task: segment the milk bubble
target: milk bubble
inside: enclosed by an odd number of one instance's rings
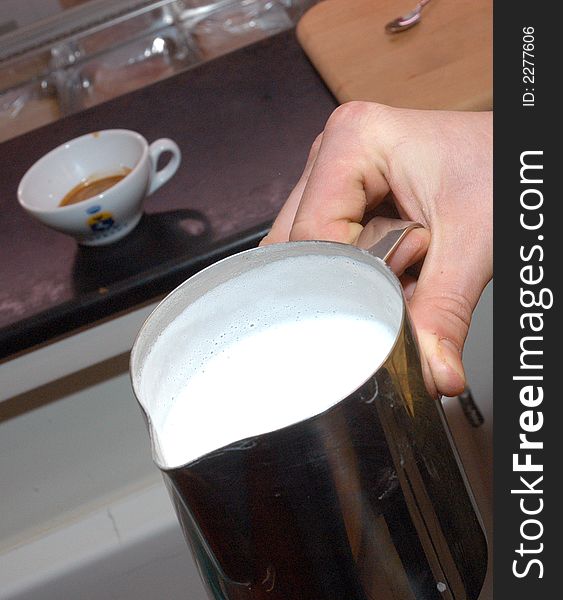
[[[317,257],[304,256],[276,262],[241,274],[207,292],[189,305],[161,333],[149,352],[141,373],[141,392],[155,438],[155,446],[161,466],[173,468],[189,462],[223,446],[296,423],[325,411],[357,389],[380,365],[392,349],[402,316],[401,301],[389,284],[382,286],[381,274],[368,265],[356,264],[344,257],[330,257],[330,270],[323,273]],[[295,281],[296,271],[302,275]]]

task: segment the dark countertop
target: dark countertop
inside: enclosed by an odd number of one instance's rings
[[[226,255],[257,245],[301,174],[310,145],[337,104],[298,45],[292,30],[245,48],[158,83],[0,144],[0,359],[167,293],[196,271]],[[55,232],[31,218],[17,204],[16,191],[20,179],[33,162],[59,144],[84,133],[108,128],[126,128],[138,131],[151,142],[160,137],[172,137],[182,149],[183,161],[176,175],[146,201],[144,218],[133,233],[113,245],[99,248],[79,247],[71,237]]]

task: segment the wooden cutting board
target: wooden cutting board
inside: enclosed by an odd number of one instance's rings
[[[492,108],[492,0],[432,0],[423,10],[421,22],[409,30],[396,34],[387,34],[384,29],[386,23],[416,7],[416,0],[324,0],[309,10],[298,23],[297,36],[306,53],[328,86],[339,101],[362,100],[376,101],[394,106],[427,109],[488,110]]]

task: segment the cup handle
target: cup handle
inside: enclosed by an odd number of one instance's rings
[[[397,248],[405,236],[412,230],[418,228],[423,228],[422,224],[416,222],[376,217],[369,222],[364,228],[358,242],[358,246],[366,250],[372,255],[381,259],[386,262]]]
[[[173,176],[177,170],[181,161],[181,153],[180,149],[176,143],[170,139],[166,138],[161,138],[151,143],[149,147],[149,152],[151,168],[150,184],[147,195],[151,194],[159,188]],[[170,152],[172,156],[166,166],[159,170],[157,170],[158,159],[163,152]]]

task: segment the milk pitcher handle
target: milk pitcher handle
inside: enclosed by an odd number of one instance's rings
[[[397,248],[406,235],[412,230],[417,228],[421,228],[424,226],[418,222],[406,221],[378,217],[371,220],[364,228],[358,242],[358,246],[366,250],[372,255],[386,262]]]

